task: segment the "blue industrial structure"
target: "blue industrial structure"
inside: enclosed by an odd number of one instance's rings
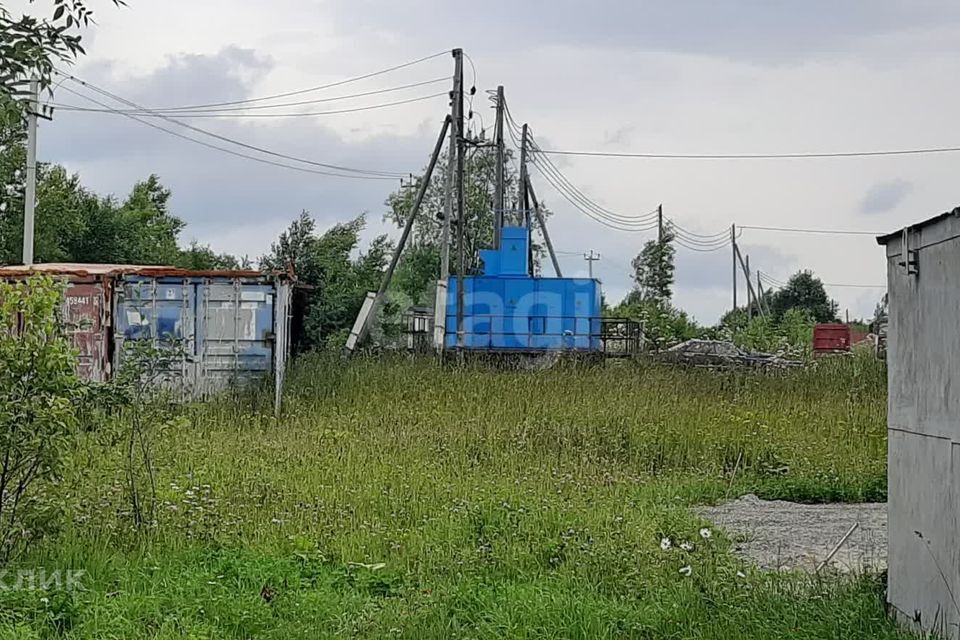
[[[482,276],[464,276],[463,315],[463,344],[458,342],[458,278],[451,278],[448,287],[445,324],[445,345],[447,349],[457,349],[497,351],[568,351],[599,352],[602,347],[601,295],[600,282],[594,279],[534,277],[530,275],[530,229],[525,227],[504,227],[501,231],[501,245],[500,249],[480,251],[484,269]]]

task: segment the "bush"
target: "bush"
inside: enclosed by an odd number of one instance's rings
[[[43,496],[44,485],[57,479],[75,426],[82,386],[75,372],[75,357],[60,329],[57,313],[61,299],[61,287],[48,277],[37,276],[17,283],[0,282],[0,457],[0,561],[5,561],[54,528],[58,521],[57,507]]]

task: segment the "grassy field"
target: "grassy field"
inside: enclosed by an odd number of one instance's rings
[[[686,370],[627,363],[587,369],[559,368],[536,373],[441,368],[431,363],[357,361],[348,366],[318,358],[302,360],[291,377],[285,418],[277,422],[257,397],[192,407],[154,436],[160,509],[158,525],[146,535],[133,531],[123,491],[124,452],[108,433],[89,433],[79,443],[67,477],[50,499],[65,501],[67,525],[60,535],[19,560],[20,567],[82,568],[84,591],[0,590],[0,638],[490,638],[900,638],[885,615],[879,578],[815,580],[794,575],[763,575],[732,556],[726,537],[691,514],[688,507],[746,493],[804,501],[881,501],[885,495],[885,374],[881,364],[856,358],[773,375]],[[666,536],[675,544],[665,552],[659,544]]]

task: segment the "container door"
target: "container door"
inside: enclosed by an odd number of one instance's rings
[[[274,285],[224,279],[205,282],[196,286],[199,305],[197,334],[198,354],[198,394],[206,395],[232,384],[238,384],[263,376],[271,371],[275,336],[273,327],[274,317]]]
[[[290,334],[292,299],[292,285],[286,281],[277,281],[274,315],[274,322],[276,338],[274,344],[273,362],[274,372],[275,416],[279,417],[281,408],[282,394],[285,377],[287,360],[290,352]]]
[[[66,335],[77,352],[77,373],[84,381],[104,382],[109,377],[109,363],[107,359],[107,338],[105,328],[108,324],[108,311],[102,283],[73,283],[68,286],[62,305],[62,316]]]
[[[136,276],[120,281],[116,295],[114,315],[115,367],[122,367],[126,356],[126,345],[131,341],[150,340],[155,347],[168,350],[172,354],[167,367],[167,373],[159,377],[158,384],[174,388],[183,396],[189,396],[194,382],[194,370],[193,361],[196,353],[195,330],[195,303],[194,288],[190,281],[185,279],[140,277]]]

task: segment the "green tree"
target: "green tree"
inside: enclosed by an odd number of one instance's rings
[[[441,259],[439,247],[431,245],[419,245],[406,250],[394,274],[391,285],[393,289],[402,293],[409,298],[413,305],[427,305],[434,299],[436,289],[435,284],[439,273]]]
[[[493,247],[495,219],[494,206],[496,182],[496,151],[489,146],[468,150],[464,168],[464,254],[467,273],[477,273],[480,268],[479,250]],[[406,251],[430,246],[439,257],[445,212],[445,187],[448,170],[447,153],[443,152],[439,158],[420,210]],[[402,187],[387,198],[385,219],[400,227],[404,225],[415,200],[422,177],[418,177],[411,186]],[[512,150],[506,150],[504,190],[506,194],[507,210],[504,216],[504,225],[516,225],[521,223],[521,213],[516,200],[519,178],[515,165],[511,162]],[[451,269],[456,273],[458,254],[456,247],[457,225],[451,224]],[[436,271],[432,273],[419,272],[423,279],[414,289],[423,290],[439,277],[439,258]],[[532,238],[534,261],[533,269],[537,271],[544,254],[543,248],[535,239],[535,234]],[[545,218],[552,214],[542,201],[541,211]],[[531,215],[531,225],[535,231],[538,227],[536,217]],[[417,267],[423,266],[423,259],[417,258]]]
[[[812,271],[804,270],[793,275],[788,281],[786,286],[770,295],[769,308],[775,319],[780,320],[788,310],[797,309],[808,312],[816,322],[833,322],[837,320],[838,308],[837,303],[829,298],[821,280],[813,275]]]
[[[654,300],[664,304],[672,299],[672,288],[675,278],[675,268],[674,264],[675,252],[674,241],[675,235],[669,223],[664,229],[662,236],[662,241],[648,241],[632,262],[635,286],[642,300]]]
[[[37,75],[43,88],[49,86],[57,62],[71,63],[85,52],[81,44],[80,29],[89,27],[93,14],[83,0],[53,0],[53,10],[49,17],[23,14],[18,18],[14,17],[7,8],[0,4],[0,116],[4,122],[15,122],[22,118],[24,102],[27,96],[27,83],[32,75]],[[124,4],[123,0],[110,0],[116,6]]]
[[[235,257],[225,253],[217,254],[210,246],[201,244],[193,240],[188,247],[180,252],[174,265],[185,269],[206,271],[213,270],[228,270],[247,269],[251,266],[247,260],[239,260]]]
[[[361,232],[365,226],[365,217],[361,215],[352,221],[335,225],[321,235],[316,235],[315,222],[304,211],[272,246],[271,252],[260,260],[261,269],[270,271],[291,265],[299,282],[312,287],[306,311],[304,348],[318,349],[328,345],[340,349],[359,311],[367,292],[378,288],[393,245],[384,234],[375,238],[365,252],[358,251]]]
[[[663,301],[656,298],[644,298],[639,289],[635,289],[618,305],[604,314],[611,317],[628,318],[639,322],[648,347],[655,350],[665,348],[684,341],[703,336],[704,330],[687,313],[677,308],[668,301]]]

